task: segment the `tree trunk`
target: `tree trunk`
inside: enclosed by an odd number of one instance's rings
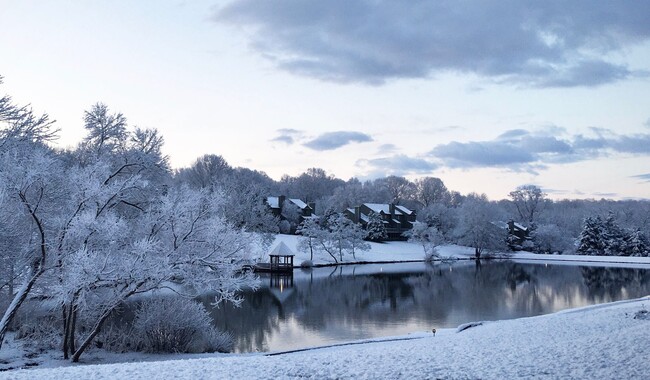
[[[71,325],[69,333],[69,341],[70,353],[75,352],[75,339],[77,312],[77,308],[76,304],[72,305],[71,306],[71,313],[70,317],[71,321],[70,323]]]
[[[0,350],[1,348],[9,325],[15,316],[19,308],[25,300],[36,281],[44,271],[41,266],[28,280],[26,280],[23,284],[16,295],[14,297],[11,303],[0,321]]]
[[[9,298],[13,297],[14,295],[14,281],[15,271],[14,264],[12,261],[9,265],[9,273],[8,292]]]
[[[63,331],[63,339],[62,348],[64,360],[69,358],[68,353],[68,322],[66,310],[66,304],[64,303],[62,307],[62,311]]]
[[[103,324],[108,317],[115,308],[116,307],[112,307],[104,313],[101,317],[96,323],[90,333],[82,343],[79,348],[74,353],[72,357],[72,362],[78,362],[80,357],[85,350],[90,344],[95,337],[100,331]]]

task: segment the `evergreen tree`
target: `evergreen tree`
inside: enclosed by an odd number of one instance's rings
[[[367,238],[372,241],[381,241],[387,239],[387,233],[382,219],[380,215],[374,212],[371,212],[368,217],[368,222],[366,227],[367,233]]]
[[[637,230],[631,232],[628,236],[627,242],[627,255],[631,256],[642,257],[650,256],[650,244],[647,238],[640,229],[635,229]]]
[[[603,254],[610,256],[617,256],[626,255],[627,248],[626,245],[626,234],[624,230],[619,227],[616,221],[614,213],[610,212],[604,222],[604,227],[602,233],[602,237],[604,248]]]
[[[598,216],[594,217],[587,217],[584,221],[582,231],[579,238],[579,245],[576,251],[577,254],[586,255],[601,255],[604,253],[605,247],[603,239],[603,234],[605,227],[602,219]]]

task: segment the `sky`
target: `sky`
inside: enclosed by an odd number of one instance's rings
[[[297,175],[316,166],[339,178],[369,179],[397,174],[412,179],[427,176],[440,177],[452,191],[485,193],[492,199],[503,199],[519,185],[536,184],[553,198],[650,199],[650,22],[650,1],[474,1],[289,0],[189,1],[0,1],[0,94],[10,94],[18,104],[30,103],[36,112],[47,112],[61,130],[58,147],[72,147],[84,137],[83,112],[99,101],[126,116],[131,127],[157,128],[165,138],[165,149],[174,168],[186,167],[203,154],[220,154],[232,165],[263,171],[276,180],[284,174]]]

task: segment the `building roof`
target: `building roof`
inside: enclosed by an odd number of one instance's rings
[[[305,209],[305,208],[310,206],[300,199],[294,198],[289,198],[285,200],[287,200],[291,202],[301,209]],[[279,197],[275,197],[271,196],[267,198],[267,202],[271,208],[280,208],[279,201]]]
[[[403,213],[407,215],[411,215],[413,212],[413,211],[403,206],[399,205],[395,205],[396,210],[398,209]]]
[[[294,252],[283,242],[281,241],[271,250],[269,254],[272,255],[293,256],[294,256]]]
[[[308,207],[308,206],[306,203],[299,199],[289,199],[289,200],[301,209]]]
[[[279,197],[267,197],[267,202],[271,208],[279,208]]]
[[[390,205],[388,204],[367,203],[366,203],[364,203],[365,206],[369,208],[374,212],[379,213],[390,214]],[[402,211],[399,211],[396,207],[395,212],[395,214],[400,215]]]
[[[369,208],[374,212],[379,213],[390,214],[390,205],[388,204],[368,203],[364,203],[365,206]],[[399,205],[395,205],[395,209],[394,214],[397,215],[411,215],[415,212],[403,206]]]

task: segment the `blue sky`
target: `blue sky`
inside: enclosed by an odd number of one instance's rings
[[[173,167],[186,166],[203,153],[221,154],[230,164],[261,170],[278,180],[282,174],[296,175],[311,167],[320,167],[341,178],[371,178],[393,174],[415,178],[426,175],[440,177],[449,188],[463,192],[485,192],[493,199],[503,198],[519,184],[537,184],[555,198],[650,198],[650,22],[650,2],[525,1],[364,1],[356,0],[316,1],[19,1],[0,1],[0,75],[4,76],[3,92],[52,116],[61,130],[60,146],[74,145],[83,136],[82,113],[98,100],[125,114],[132,126],[155,127],[163,133]]]

